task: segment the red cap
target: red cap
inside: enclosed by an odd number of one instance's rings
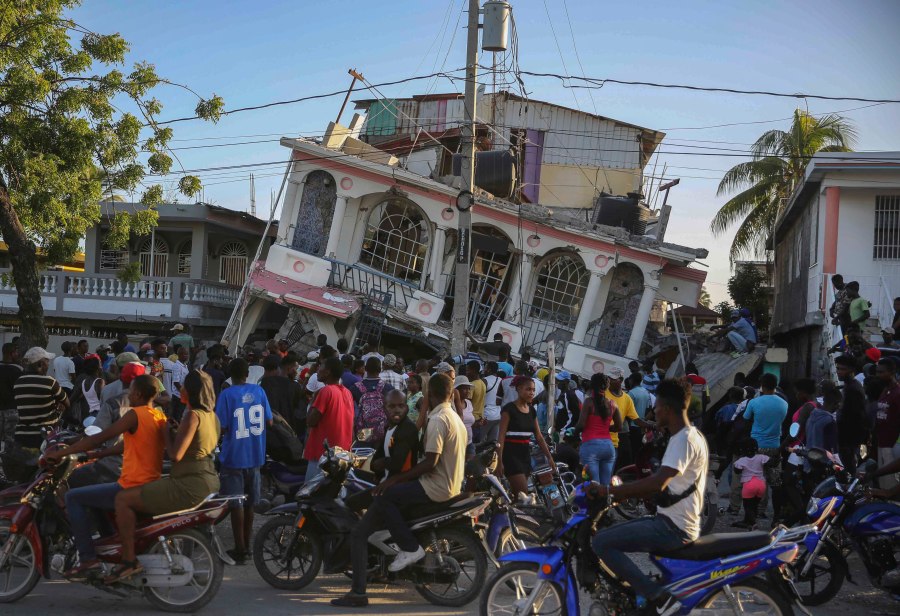
[[[133,380],[137,377],[146,374],[146,367],[144,364],[136,362],[131,362],[123,366],[120,373],[120,379],[124,385],[130,385]]]
[[[865,355],[874,363],[879,361],[882,356],[881,351],[877,348],[873,347],[865,350]]]

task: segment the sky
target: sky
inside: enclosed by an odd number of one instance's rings
[[[848,97],[900,99],[900,0],[758,0],[752,3],[705,0],[610,2],[571,0],[511,0],[519,39],[519,64],[523,70],[604,78]],[[336,91],[349,86],[348,68],[359,70],[373,84],[465,66],[465,0],[397,0],[387,3],[344,1],[129,0],[86,0],[70,16],[94,32],[119,32],[131,45],[129,61],[150,61],[161,76],[204,94],[218,93],[230,109]],[[707,286],[714,303],[727,299],[728,251],[733,231],[716,237],[709,230],[710,219],[727,198],[716,193],[723,171],[742,161],[749,146],[766,130],[788,128],[793,110],[799,107],[816,114],[842,110],[858,131],[857,150],[900,150],[900,105],[723,94],[608,84],[590,92],[564,87],[558,80],[524,77],[529,96],[666,132],[665,154],[653,158],[658,173],[681,180],[668,199],[674,210],[665,240],[709,249]],[[175,153],[186,170],[256,163],[272,163],[254,168],[258,211],[264,213],[281,180],[288,152],[278,144],[278,136],[320,135],[339,111],[342,96],[228,115],[216,124],[197,121],[173,123]],[[201,172],[205,201],[239,210],[249,209],[249,169]],[[162,119],[190,116],[197,99],[178,88],[162,87],[155,93],[164,105]],[[402,97],[425,92],[451,92],[463,87],[442,79],[378,88],[387,97]],[[361,89],[354,98],[374,98],[373,93]],[[349,122],[352,103],[343,117]]]

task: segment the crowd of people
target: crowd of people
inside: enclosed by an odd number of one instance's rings
[[[643,490],[667,490],[674,495],[662,520],[638,531],[652,536],[677,526],[674,541],[689,541],[699,533],[698,476],[706,477],[707,438],[721,460],[715,477],[731,480],[729,511],[745,516],[734,524],[753,528],[772,500],[775,521],[796,522],[803,511],[801,483],[805,463],[794,454],[802,447],[826,449],[852,471],[867,452],[883,466],[900,457],[900,391],[895,360],[849,346],[835,359],[840,383],[801,379],[790,385],[767,373],[752,382],[739,373],[724,405],[711,407],[705,379],[691,363],[680,381],[666,380],[653,366],[631,361],[626,371],[614,366],[585,379],[562,370],[552,374],[526,354],[513,362],[509,348],[499,340],[456,357],[433,356],[407,363],[404,358],[366,346],[351,352],[348,340],[319,337],[315,348],[301,357],[284,341],[269,341],[260,353],[249,347],[233,358],[222,345],[200,346],[178,325],[170,338],[152,338],[135,347],[124,336],[89,353],[86,342],[63,343],[59,357],[35,346],[20,357],[16,344],[4,344],[0,375],[0,434],[5,454],[13,449],[36,451],[47,429],[61,422],[77,425],[89,416],[99,431],[68,447],[45,453],[51,459],[82,451],[98,461],[73,472],[65,499],[80,561],[67,575],[73,580],[95,575],[100,567],[90,538],[96,521],[89,509],[114,510],[125,557],[105,579],[114,582],[142,571],[132,545],[136,516],[190,508],[211,493],[247,496],[232,509],[233,559],[245,563],[251,543],[254,508],[260,500],[260,470],[273,446],[287,438],[299,442],[297,454],[307,461],[306,481],[317,479],[325,443],[348,450],[359,439],[375,448],[373,468],[384,475],[354,543],[354,562],[366,563],[366,536],[377,527],[388,527],[402,551],[391,567],[398,571],[425,556],[408,529],[400,511],[411,504],[448,501],[462,490],[463,465],[477,444],[496,442],[499,473],[517,497],[526,501],[534,445],[552,465],[554,456],[583,472],[584,479],[609,487],[614,471],[640,457],[646,433],[668,431],[669,475],[641,488],[604,488],[629,498]],[[363,566],[348,595],[335,600],[336,605],[366,605]],[[634,573],[618,558],[619,540],[606,534],[595,543],[627,575]],[[887,474],[881,486],[885,494],[897,492],[896,476]],[[560,441],[553,446],[544,439],[551,424]],[[162,472],[165,457],[173,464],[167,477]],[[650,597],[659,590],[646,585]]]

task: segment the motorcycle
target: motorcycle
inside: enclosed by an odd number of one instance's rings
[[[267,457],[266,462],[260,470],[261,482],[261,495],[260,502],[256,507],[256,512],[262,514],[278,504],[291,500],[305,481],[306,463],[283,463]]]
[[[592,596],[591,616],[627,614],[636,608],[637,600],[632,590],[613,575],[593,551],[590,540],[598,527],[611,525],[611,500],[589,500],[589,487],[582,483],[574,491],[571,499],[578,512],[560,526],[546,545],[506,555],[501,558],[503,565],[487,583],[481,599],[480,614],[484,616],[503,614],[523,615],[541,613],[562,613],[574,616],[580,615],[580,590]],[[658,579],[683,605],[682,614],[742,614],[746,611],[790,616],[794,613],[791,601],[776,587],[755,576],[771,569],[779,569],[795,559],[799,549],[796,541],[817,533],[814,525],[790,529],[781,527],[772,533],[756,532],[705,536],[673,551],[651,555],[651,559],[659,571]]]
[[[893,503],[872,501],[867,497],[864,482],[840,468],[833,475],[823,480],[814,490],[808,504],[807,514],[819,528],[818,542],[807,543],[796,562],[789,566],[803,604],[811,606],[822,605],[837,595],[845,579],[851,579],[847,558],[854,549],[860,557],[872,585],[887,592],[900,594],[900,507]],[[802,454],[814,464],[828,460],[826,452],[814,448]],[[861,473],[871,474],[877,465],[872,459],[860,466]]]
[[[110,585],[104,584],[98,576],[83,582],[118,596],[126,596],[130,592],[141,593],[157,609],[174,612],[195,612],[213,599],[221,584],[224,570],[223,563],[235,564],[226,554],[214,531],[214,524],[228,516],[228,501],[245,497],[210,497],[191,509],[140,520],[135,531],[135,545],[137,557],[144,569],[143,573]],[[58,491],[78,465],[86,460],[85,454],[64,457],[54,468],[44,469],[24,491],[18,503],[0,505],[0,603],[12,603],[29,594],[41,578],[50,579],[53,573],[59,574],[77,564],[77,554]],[[121,546],[118,533],[95,540],[98,558],[105,563],[117,563],[121,558]]]
[[[325,451],[319,462],[323,474],[303,486],[297,495],[296,516],[285,515],[292,508],[286,505],[271,512],[277,514],[256,533],[253,548],[254,563],[262,578],[274,588],[297,590],[309,585],[323,567],[326,573],[348,572],[350,568],[350,534],[360,518],[359,512],[365,501],[346,494],[345,481],[354,467],[364,461],[350,452],[326,444]],[[412,507],[408,515],[410,528],[417,536],[426,552],[425,558],[400,572],[389,572],[387,567],[400,550],[391,542],[388,530],[377,531],[369,537],[370,576],[380,580],[410,580],[420,595],[435,605],[457,607],[467,604],[477,596],[486,577],[487,561],[474,527],[474,520],[486,510],[489,499],[464,493],[449,501]]]
[[[635,463],[621,468],[614,474],[624,483],[629,483],[654,475],[658,470],[668,442],[668,438],[662,431],[654,430],[647,430],[642,440],[644,446],[635,454]],[[640,498],[623,500],[615,505],[615,510],[622,518],[629,520],[651,515],[655,515],[657,506],[654,498]],[[713,531],[718,516],[718,496],[715,490],[707,489],[702,510],[701,535],[707,535]],[[713,479],[709,477],[707,485],[712,486],[716,485]]]

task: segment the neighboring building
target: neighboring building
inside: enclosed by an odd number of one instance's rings
[[[825,352],[840,335],[831,323],[827,312],[834,298],[829,276],[839,272],[847,282],[855,280],[860,283],[861,295],[872,303],[871,313],[883,327],[889,326],[893,315],[893,298],[900,295],[900,152],[867,152],[863,153],[823,153],[815,155],[809,162],[803,183],[795,188],[776,225],[775,274],[776,299],[773,320],[773,330],[777,345],[788,348],[788,360],[784,367],[785,377],[818,376],[829,373]]]
[[[673,311],[678,321],[678,326],[681,333],[690,333],[706,325],[717,325],[722,324],[722,318],[720,313],[701,305],[695,307],[687,306],[680,306]]]
[[[764,281],[761,288],[762,293],[764,293],[767,299],[768,310],[770,317],[774,309],[775,301],[775,271],[774,262],[770,260],[744,260],[734,262],[734,269],[735,273],[740,267],[749,267],[758,270],[764,277]],[[758,315],[755,319],[759,320]]]
[[[103,339],[119,331],[164,331],[175,322],[191,325],[198,338],[219,338],[228,321],[267,223],[245,213],[207,204],[166,204],[158,206],[159,220],[152,236],[131,237],[125,247],[111,250],[104,243],[111,219],[119,212],[134,212],[143,205],[105,201],[101,205],[101,223],[86,232],[83,271],[57,271],[53,266],[41,272],[40,280],[47,326],[53,332],[69,331],[89,337],[95,329]],[[0,323],[15,328],[18,312],[15,288],[9,270],[0,271]],[[118,278],[124,267],[133,262],[140,263],[141,281],[127,283]],[[284,318],[284,309],[279,316],[270,312],[262,322],[263,326],[277,330]],[[277,227],[273,226],[269,237],[275,237]],[[151,238],[156,243],[151,251]]]
[[[428,171],[446,163],[435,158],[422,165],[412,164],[421,151],[391,145],[388,153],[355,137],[361,135],[415,139],[414,128],[381,127],[385,112],[395,118],[428,116],[424,108],[403,107],[398,101],[368,102],[369,120],[354,119],[349,128],[332,125],[321,143],[284,137],[281,143],[293,151],[278,236],[263,267],[252,274],[253,300],[243,318],[244,331],[252,331],[255,314],[272,300],[293,306],[286,328],[323,331],[332,341],[340,334],[358,345],[371,340],[400,350],[421,343],[445,350],[448,345],[458,220],[455,201],[460,189],[444,173],[440,183]],[[658,239],[569,217],[561,221],[544,203],[544,189],[535,194],[542,204],[514,203],[478,189],[472,213],[472,250],[468,332],[477,340],[491,339],[498,332],[516,351],[524,349],[542,357],[553,340],[566,368],[582,375],[638,357],[653,305],[660,300],[695,306],[706,272],[688,266],[708,251],[662,242]],[[625,172],[628,191],[638,186],[641,169],[659,133],[631,126],[634,160]],[[574,110],[537,103],[528,108],[547,127]],[[583,178],[577,188],[590,196],[573,204],[590,208],[596,188]],[[593,154],[599,161],[605,148],[622,151],[626,132]],[[620,130],[614,120],[598,119],[597,131]],[[456,95],[443,101],[447,114],[462,103]],[[234,327],[229,333],[232,347],[244,341]]]

